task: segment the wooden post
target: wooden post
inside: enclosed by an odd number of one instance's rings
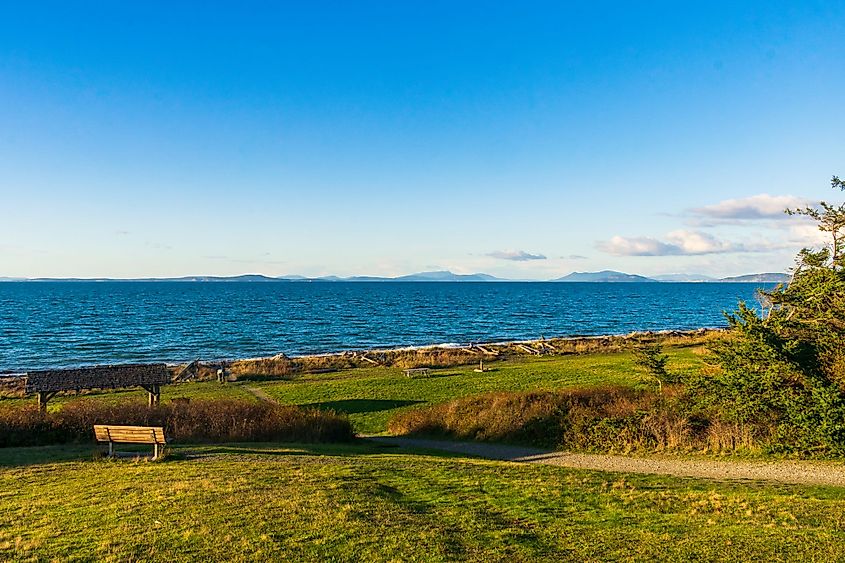
[[[40,412],[46,413],[48,401],[55,396],[56,392],[42,392],[37,393],[38,404]]]
[[[151,408],[159,405],[160,401],[160,387],[157,383],[145,388],[148,392],[148,406]]]

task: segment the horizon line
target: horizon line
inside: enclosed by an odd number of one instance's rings
[[[672,273],[647,275],[605,269],[592,271],[573,271],[567,274],[551,278],[504,278],[481,272],[459,274],[446,270],[425,271],[395,276],[370,275],[369,274],[342,276],[332,274],[317,276],[309,276],[290,274],[274,276],[260,273],[248,273],[227,275],[209,274],[194,274],[171,276],[116,277],[106,276],[40,276],[36,277],[0,276],[0,282],[13,282],[88,281],[93,282],[112,281],[116,282],[147,281],[168,281],[201,282],[209,280],[218,281],[249,281],[241,278],[261,278],[268,281],[291,282],[364,282],[368,281],[421,282],[436,282],[441,283],[453,281],[475,282],[533,282],[538,283],[559,281],[570,276],[604,274],[620,274],[628,277],[641,278],[652,282],[675,283],[704,283],[753,276],[776,275],[789,275],[788,271],[755,272],[728,276],[714,276],[676,272]],[[658,279],[671,276],[688,276],[695,279],[686,280]],[[433,274],[453,277],[458,279],[437,279]],[[430,275],[430,279],[405,279],[419,277]],[[570,280],[577,283],[589,283],[589,280]],[[462,279],[474,277],[487,278],[474,280]],[[626,280],[627,283],[636,283],[635,280]],[[608,281],[594,280],[603,283],[613,283]]]

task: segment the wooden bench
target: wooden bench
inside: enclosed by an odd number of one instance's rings
[[[154,451],[153,460],[157,459],[161,452],[161,447],[167,444],[165,437],[163,427],[123,426],[99,425],[94,425],[94,430],[97,442],[108,442],[109,446],[109,457],[113,457],[115,453],[112,445],[116,443],[151,444],[154,446]]]
[[[422,376],[426,377],[430,376],[430,368],[412,368],[406,369],[404,371],[405,376],[410,378],[411,377]]]

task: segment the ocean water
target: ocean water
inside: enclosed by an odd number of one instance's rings
[[[0,282],[0,373],[101,363],[206,360],[273,355],[280,352],[292,355],[381,347],[478,342],[576,335],[622,334],[633,331],[683,329],[725,326],[723,311],[734,309],[739,301],[755,302],[757,284],[731,283],[295,283],[68,282]]]

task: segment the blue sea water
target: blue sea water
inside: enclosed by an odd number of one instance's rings
[[[367,348],[494,341],[575,335],[621,334],[633,331],[683,329],[725,326],[723,311],[735,308],[739,300],[754,302],[757,284],[733,283],[303,283],[68,282],[0,282],[0,373],[101,363],[204,360],[273,355],[280,352],[293,355]]]

